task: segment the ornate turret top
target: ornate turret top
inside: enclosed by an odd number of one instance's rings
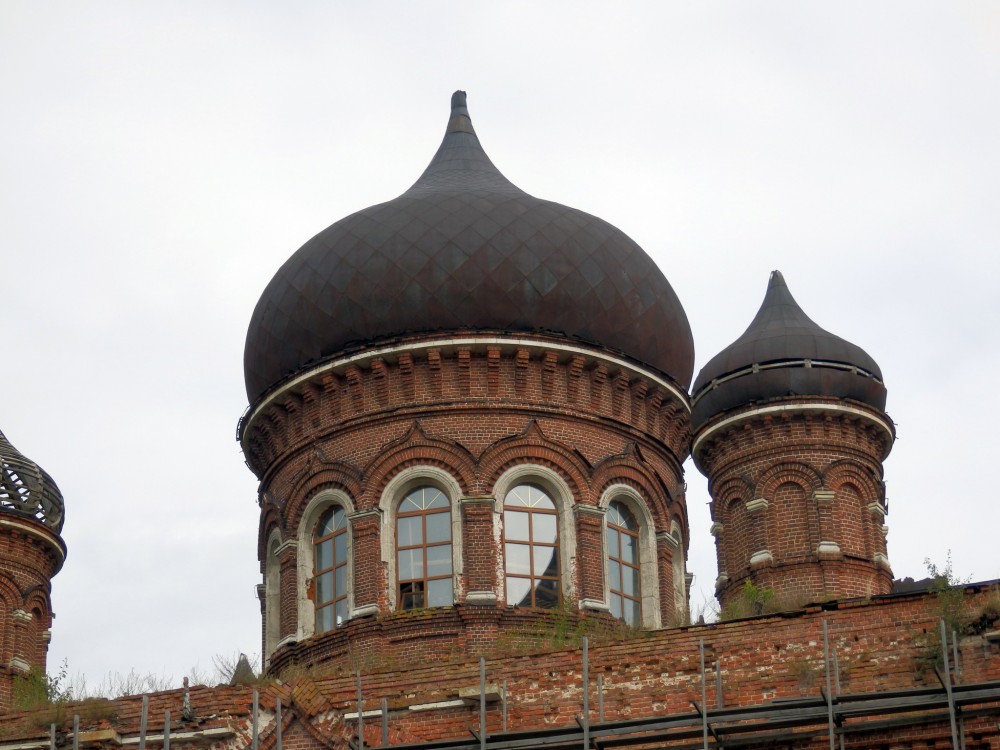
[[[33,518],[41,522],[58,534],[62,529],[64,518],[64,504],[62,494],[53,479],[41,467],[18,451],[0,431],[0,513],[12,513]]]
[[[429,166],[411,188],[395,199],[344,217],[306,243],[279,270],[261,296],[249,325],[244,360],[247,394],[251,403],[290,376],[324,359],[404,335],[452,331],[533,332],[564,337],[615,351],[664,373],[685,389],[693,369],[693,340],[685,312],[667,280],[647,254],[619,229],[587,213],[526,194],[502,175],[483,150],[469,116],[464,91],[454,93],[445,137]]]
[[[780,272],[773,270],[763,303],[750,325],[740,337],[709,361],[698,375],[693,388],[692,429],[696,431],[713,416],[737,407],[794,395],[813,396],[829,396],[860,401],[881,411],[885,409],[886,391],[878,365],[863,349],[823,329],[810,319],[793,298]]]

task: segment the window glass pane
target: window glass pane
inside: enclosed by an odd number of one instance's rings
[[[452,550],[450,544],[434,546],[426,548],[426,559],[427,577],[434,577],[444,575],[450,575],[452,572]]]
[[[526,607],[531,607],[531,583],[529,579],[523,578],[514,578],[508,577],[506,581],[507,595],[507,604],[515,606]]]
[[[620,558],[619,537],[619,532],[612,528],[608,528],[607,533],[608,555],[616,558]]]
[[[316,545],[315,558],[315,570],[323,570],[331,567],[333,563],[333,540],[326,540]]]
[[[449,505],[447,498],[441,491],[432,487],[422,488],[422,506],[424,509],[439,508],[447,508]]]
[[[530,574],[530,545],[517,544],[505,543],[505,554],[506,572],[510,574]]]
[[[423,554],[423,549],[402,550],[398,552],[398,579],[401,581],[424,577]]]
[[[638,598],[641,591],[641,585],[640,568],[632,568],[628,571],[631,575],[632,586],[634,590],[634,596]]]
[[[423,582],[413,582],[400,585],[400,605],[402,609],[407,610],[421,608],[424,606]]]
[[[623,603],[624,607],[624,620],[631,626],[636,626],[640,625],[640,607],[638,603],[634,601],[626,599]]]
[[[346,525],[346,513],[343,508],[337,506],[334,512],[333,525],[334,530],[338,530],[344,528]]]
[[[333,628],[334,621],[333,618],[333,608],[328,606],[316,609],[316,632],[324,632]]]
[[[621,544],[622,551],[621,558],[622,560],[629,563],[636,564],[637,560],[636,548],[637,544],[637,538],[622,533]]]
[[[446,606],[450,606],[453,602],[453,587],[451,578],[428,581],[427,588],[427,607]]]
[[[530,516],[527,512],[519,511],[505,510],[504,515],[504,537],[508,540],[529,541],[529,520]]]
[[[548,547],[534,546],[533,553],[534,574],[537,576],[544,576],[559,577],[558,554],[558,548],[554,547]]]
[[[622,597],[618,594],[612,592],[610,599],[610,611],[612,615],[617,618],[622,618]]]
[[[347,533],[342,533],[337,536],[334,539],[336,562],[339,563],[344,563],[347,559]]]
[[[347,620],[348,616],[347,599],[340,599],[335,606],[335,614],[336,624],[340,625]]]
[[[616,517],[615,524],[632,531],[637,530],[638,525],[633,514],[625,504],[616,501],[611,504],[610,510],[613,510]]]
[[[318,537],[322,537],[331,533],[334,529],[334,509],[330,509],[323,514],[317,526],[316,535]]]
[[[316,603],[321,604],[331,601],[333,597],[334,576],[332,571],[329,571],[316,578]]]
[[[533,534],[532,541],[535,543],[546,543],[555,544],[557,537],[557,518],[554,514],[534,513],[532,516],[532,530]]]
[[[339,566],[335,571],[335,597],[341,597],[347,594],[347,583],[346,581],[347,565]]]
[[[621,564],[613,560],[609,560],[609,582],[610,588],[616,591],[621,591]]]
[[[637,585],[638,583],[638,572],[635,568],[623,567],[622,571],[623,575],[622,586],[623,584],[623,593],[629,596],[636,596],[638,591]]]
[[[423,540],[422,523],[422,516],[415,516],[411,517],[402,517],[397,519],[397,542],[399,546],[410,546],[422,544]]]
[[[426,542],[430,544],[449,541],[451,540],[451,514],[449,510],[448,512],[436,512],[425,516],[426,528]]]
[[[558,606],[559,602],[558,582],[554,580],[542,580],[537,582],[535,593],[535,606],[543,608],[554,608]]]

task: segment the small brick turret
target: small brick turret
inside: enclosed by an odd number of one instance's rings
[[[62,496],[53,480],[43,469],[19,452],[0,431],[0,711],[12,707],[14,682],[17,676],[35,669],[45,670],[52,615],[50,599],[50,580],[59,571],[65,558],[66,548],[60,535],[64,512]]]
[[[722,605],[752,609],[764,603],[743,598],[744,581],[774,593],[776,605],[791,606],[811,601],[889,593],[893,580],[886,553],[885,505],[882,464],[894,440],[894,425],[884,411],[886,393],[877,363],[858,347],[821,329],[798,307],[779,272],[774,271],[762,307],[746,332],[705,366],[695,381],[692,412],[693,454],[697,466],[708,478],[719,567],[716,591]]]

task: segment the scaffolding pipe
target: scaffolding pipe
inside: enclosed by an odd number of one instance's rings
[[[955,704],[952,689],[948,650],[947,634],[946,627],[943,618],[940,622],[940,631],[942,654],[945,672],[944,679],[946,693],[949,711],[950,724],[953,750],[960,750],[958,739]]]
[[[502,682],[502,693],[501,697],[502,703],[502,730],[505,734],[507,731],[508,714],[507,691],[507,680],[505,677]]]
[[[72,746],[73,750],[79,750],[79,742],[78,738],[79,732],[79,716],[76,714],[74,714],[73,721],[73,741]]]
[[[162,743],[163,750],[170,750],[170,731],[171,717],[169,709],[165,709],[164,714],[163,745]]]
[[[486,702],[486,675],[485,658],[481,656],[479,660],[480,674],[480,744],[480,750],[486,750],[487,733]]]
[[[705,667],[705,663],[704,640],[700,638],[699,643],[702,700],[700,711],[702,715],[703,750],[708,750],[708,728],[707,705],[707,691]]]
[[[357,709],[358,750],[364,750],[363,723],[363,702],[361,678],[359,669],[356,673],[356,687]]]
[[[582,674],[583,706],[583,746],[584,750],[589,750],[590,745],[589,704],[589,639],[585,636],[582,643],[582,659],[583,663]]]
[[[388,724],[388,702],[386,698],[382,698],[381,705],[382,741],[382,746],[386,747],[388,744],[389,729]]]
[[[829,746],[830,750],[835,750],[835,729],[833,705],[832,683],[828,626],[828,621],[824,616],[823,623],[824,665],[826,688],[826,697],[828,721]]]
[[[716,694],[717,704],[717,708],[724,708],[724,701],[722,681],[721,664],[720,660],[717,658],[715,662]]]
[[[50,726],[49,739],[49,744],[50,750],[56,750],[56,739],[55,735],[56,733],[55,724],[51,722]]]
[[[259,695],[257,690],[255,687],[252,692],[252,739],[251,744],[252,750],[258,750],[259,738]]]
[[[143,695],[141,703],[139,742],[138,744],[139,750],[145,750],[147,729],[148,699],[148,695]]]
[[[279,696],[276,700],[275,716],[276,726],[275,732],[276,738],[276,750],[282,750],[282,711],[281,700]]]
[[[952,638],[953,658],[954,672],[956,683],[961,683],[961,667],[959,659],[958,640],[956,630],[952,628]]]

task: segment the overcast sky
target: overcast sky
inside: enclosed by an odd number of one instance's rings
[[[995,379],[1000,371],[1000,6],[993,3],[897,3],[289,2],[0,2],[0,333],[0,430],[55,477],[66,499],[68,560],[52,586],[56,618],[49,660],[98,682],[109,670],[181,675],[196,665],[208,670],[213,654],[260,650],[256,482],[242,460],[234,429],[246,403],[241,364],[246,328],[256,300],[279,265],[311,236],[346,214],[400,194],[417,178],[441,141],[453,89],[464,88],[479,137],[499,169],[525,191],[596,214],[621,228],[655,258],[685,306],[696,341],[697,369],[746,328],[762,300],[770,270],[780,269],[800,304],[819,325],[864,347],[883,369],[899,437],[886,466],[890,558],[896,576],[925,576],[924,557],[943,563],[950,548],[957,573],[979,580],[999,578]],[[704,479],[688,462],[693,610],[711,598],[716,569]]]

